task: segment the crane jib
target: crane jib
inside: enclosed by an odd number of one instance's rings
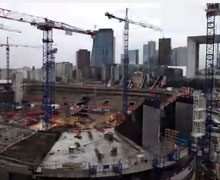
[[[6,9],[0,8],[0,16],[3,17],[7,17],[8,13],[12,12],[11,11]]]
[[[5,8],[0,8],[0,18],[3,18],[20,22],[24,22],[36,27],[41,30],[48,30],[53,29],[64,30],[68,36],[69,35],[73,33],[72,32],[78,33],[92,35],[93,37],[94,33],[94,32],[86,30],[81,29],[71,25],[61,22],[55,21],[42,17],[31,15],[10,10],[4,9]]]

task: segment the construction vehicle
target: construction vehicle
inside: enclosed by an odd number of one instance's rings
[[[79,149],[81,145],[80,144],[79,142],[74,142],[74,147],[75,145],[76,149]]]
[[[110,142],[112,142],[114,139],[113,133],[109,132],[105,134],[104,137],[104,138]]]
[[[99,162],[101,162],[103,158],[104,157],[102,153],[100,153],[100,152],[97,148],[94,150],[96,155]]]
[[[93,140],[93,136],[91,132],[92,131],[88,131],[88,136],[90,140]]]
[[[113,147],[111,151],[111,156],[116,156],[117,154],[117,147]]]
[[[15,21],[28,23],[33,26],[34,26],[38,29],[43,31],[43,86],[42,84],[43,89],[42,98],[43,120],[43,128],[46,129],[50,128],[51,118],[51,104],[54,104],[54,100],[55,100],[54,96],[55,78],[55,72],[54,68],[55,60],[53,53],[54,53],[53,44],[53,34],[52,30],[54,29],[61,30],[65,31],[67,35],[72,35],[73,31],[75,33],[80,33],[82,34],[94,36],[96,34],[93,32],[88,30],[84,30],[68,24],[62,22],[54,21],[50,19],[42,17],[30,15],[29,14],[21,13],[6,9],[2,8],[0,8],[0,18],[2,18]]]
[[[112,18],[118,20],[120,21],[118,22],[123,22],[125,23],[124,28],[124,35],[123,33],[124,38],[124,42],[123,67],[123,113],[126,118],[128,111],[128,69],[129,59],[128,55],[129,37],[129,24],[132,24],[140,26],[144,28],[152,29],[156,31],[161,31],[163,30],[158,27],[154,26],[150,24],[143,23],[134,21],[135,20],[128,19],[128,8],[126,8],[126,13],[125,18],[116,17],[115,15],[111,14],[108,12],[105,13],[105,17],[106,16],[110,19]]]

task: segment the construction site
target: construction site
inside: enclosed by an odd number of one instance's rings
[[[30,24],[43,32],[43,64],[42,68],[43,82],[24,82],[19,72],[11,75],[10,66],[10,47],[39,48],[35,46],[16,44],[10,44],[8,37],[5,44],[0,44],[0,46],[6,48],[6,79],[0,81],[0,180],[30,180],[35,179],[39,180],[68,179],[90,179],[163,180],[199,180],[220,179],[220,93],[218,86],[219,80],[214,73],[214,45],[220,43],[220,35],[215,34],[215,17],[220,16],[220,3],[208,3],[205,11],[207,18],[207,36],[188,37],[190,64],[191,70],[189,76],[198,71],[197,44],[206,44],[206,63],[205,72],[200,74],[195,79],[178,79],[183,71],[179,69],[172,69],[168,67],[159,67],[151,78],[150,72],[136,71],[129,76],[129,58],[128,54],[129,32],[129,23],[156,31],[163,31],[159,27],[134,21],[128,18],[128,8],[124,18],[118,17],[108,12],[104,16],[124,23],[123,39],[124,37],[122,72],[120,82],[114,84],[114,78],[110,77],[107,82],[100,84],[91,81],[72,84],[61,84],[55,82],[55,57],[58,49],[53,47],[53,30],[60,30],[69,33],[78,33],[95,37],[97,32],[93,31],[80,29],[65,23],[55,21],[45,18],[17,12],[11,10],[0,8],[0,18]],[[10,29],[3,29],[9,31],[19,31]]]

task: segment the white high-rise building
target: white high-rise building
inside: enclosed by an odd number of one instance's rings
[[[72,74],[73,72],[73,67],[72,63],[68,62],[58,62],[60,63],[56,63],[55,70],[56,70],[55,72],[55,76],[62,79],[62,81],[67,82],[68,80],[73,78]]]
[[[176,47],[178,48],[173,48],[172,55],[172,65],[177,66],[187,66],[187,48],[185,47]]]
[[[0,79],[4,80],[7,79],[7,69],[0,69]],[[12,75],[17,72],[17,69],[11,69],[9,70],[10,74],[9,72],[9,78],[12,79]]]
[[[42,69],[37,69],[33,66],[30,72],[30,80],[38,81],[42,82],[43,80],[43,76]]]
[[[22,73],[23,80],[24,79],[30,79],[30,74],[31,68],[26,66],[25,66],[21,68],[16,69],[18,70],[16,71]]]

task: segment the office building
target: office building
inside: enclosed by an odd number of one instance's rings
[[[68,62],[58,62],[60,63],[56,63],[55,70],[55,75],[56,79],[60,81],[67,82],[73,78],[73,67],[72,63]]]
[[[205,44],[206,44],[206,41],[207,37],[205,36],[188,36],[187,39],[187,75],[186,73],[187,78],[193,78],[199,74],[199,67],[201,67],[200,54],[200,45]],[[215,43],[220,43],[220,35],[216,35],[215,39]]]
[[[38,69],[34,67],[36,66],[33,66],[30,72],[30,80],[37,81],[38,81],[42,82],[43,80],[43,73],[42,69]]]
[[[104,82],[109,81],[111,78],[111,67],[114,65],[103,65],[102,69],[101,67],[102,72],[101,70],[102,75],[100,76],[102,76],[101,80]]]
[[[149,60],[149,45],[148,44],[144,44],[143,47],[143,64],[148,64]]]
[[[93,39],[93,43],[91,59],[91,66],[96,67],[102,67],[102,66],[107,64],[109,65],[114,64],[114,43],[113,30],[111,29],[100,29],[94,33],[96,33],[96,35]]]
[[[0,79],[4,80],[7,79],[7,69],[3,68],[5,69],[0,69]],[[13,74],[17,72],[17,69],[10,69],[9,72],[9,78],[11,79]]]
[[[130,50],[128,51],[129,59],[129,64],[137,64],[135,65],[139,64],[139,50],[135,49],[137,50]]]
[[[148,44],[144,44],[143,47],[143,64],[145,64],[149,66],[147,67],[151,69],[154,68],[156,65],[157,67],[156,56],[156,42],[154,41],[149,41]]]
[[[90,76],[90,51],[84,49],[80,49],[82,50],[77,51],[76,56],[76,64],[77,70],[80,70],[82,74],[82,78],[89,78]]]
[[[168,66],[172,65],[171,62],[171,38],[161,38],[163,39],[159,39],[159,47],[158,58],[159,62],[158,62],[159,64],[157,65],[164,66]]]
[[[187,66],[187,48],[185,47],[180,47],[176,48],[173,48],[172,55],[172,64],[175,66]]]
[[[26,66],[25,66],[21,68],[16,69],[18,70],[16,71],[19,72],[22,74],[22,78],[25,79],[30,79],[30,74],[31,68]]]
[[[139,50],[135,49],[137,50],[129,50],[128,53],[129,60],[129,64],[137,64],[135,65],[139,64]],[[121,63],[122,65],[124,60],[124,56],[122,53],[121,55]]]

